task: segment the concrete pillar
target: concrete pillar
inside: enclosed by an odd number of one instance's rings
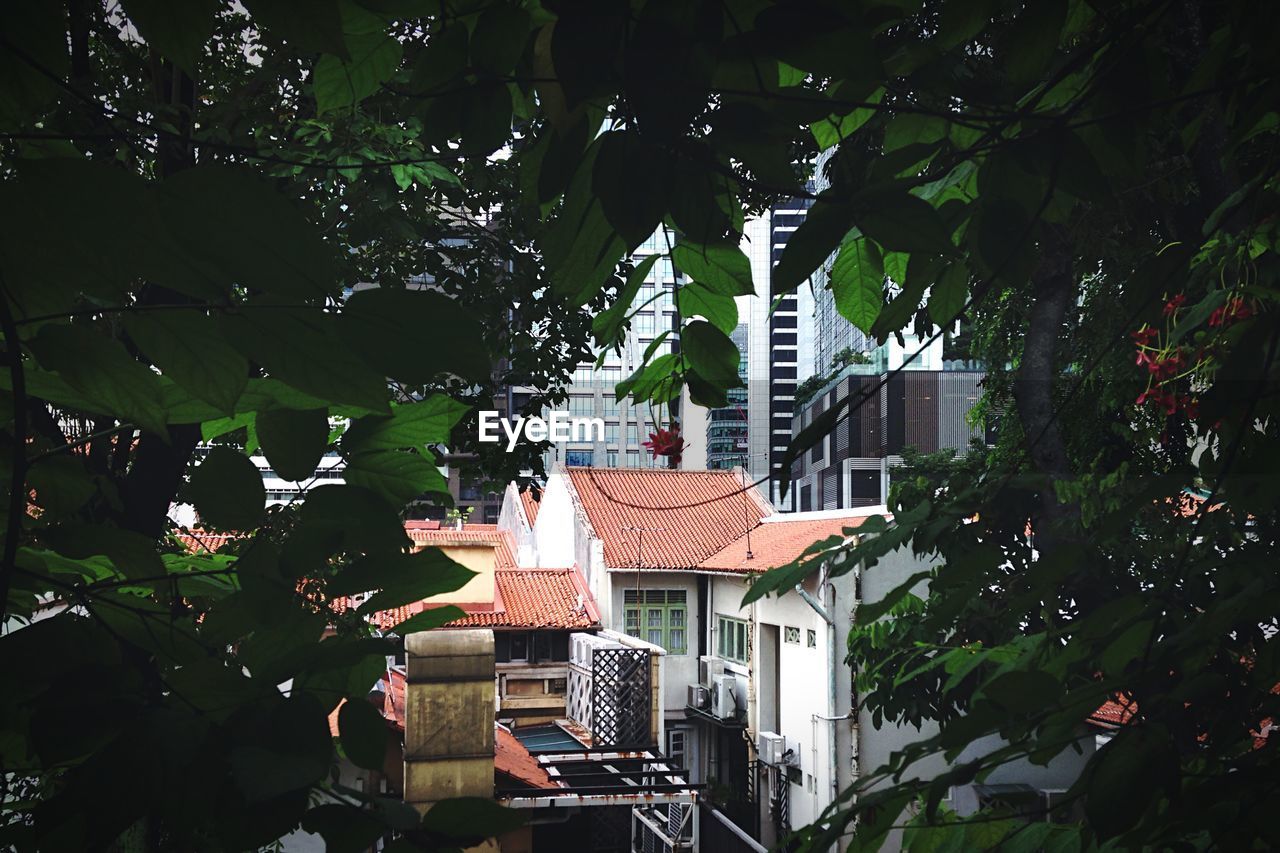
[[[461,630],[437,630],[412,634],[405,638],[407,668],[404,800],[424,812],[440,800],[463,796],[494,797],[494,742],[495,660],[493,631],[486,629]]]

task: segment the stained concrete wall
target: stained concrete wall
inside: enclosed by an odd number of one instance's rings
[[[407,672],[404,799],[425,813],[437,801],[460,796],[492,797],[494,793],[494,641],[491,629],[471,629],[423,632],[406,636]]]

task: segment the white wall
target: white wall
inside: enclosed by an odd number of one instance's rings
[[[537,550],[533,532],[524,509],[518,486],[514,482],[508,484],[504,492],[498,520],[499,529],[510,532],[516,544],[516,560],[519,567],[537,567]]]
[[[686,629],[686,654],[674,654],[668,649],[663,661],[663,707],[666,715],[683,718],[687,700],[687,686],[698,683],[698,636],[702,628],[697,603],[697,577],[691,573],[642,571],[638,581],[640,589],[677,589],[686,591],[686,611],[688,623]],[[612,587],[608,606],[600,602],[602,621],[605,627],[626,634],[623,590],[637,588],[637,574],[635,570],[620,569],[608,571]]]

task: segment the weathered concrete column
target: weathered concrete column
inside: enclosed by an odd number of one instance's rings
[[[461,796],[494,797],[494,684],[495,660],[493,631],[486,629],[438,630],[411,634],[405,638],[407,668],[404,800],[424,812],[440,800]]]

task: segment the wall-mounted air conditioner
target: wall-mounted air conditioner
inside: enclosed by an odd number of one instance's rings
[[[705,711],[710,709],[710,690],[706,687],[702,685],[687,685],[687,694],[688,698],[687,703],[690,707]]]
[[[778,765],[783,763],[782,757],[786,749],[786,737],[773,732],[759,732],[757,742],[757,748],[760,762],[770,765]]]
[[[719,719],[732,719],[736,717],[739,704],[736,699],[737,677],[732,674],[722,673],[714,676],[711,692],[711,713]]]
[[[699,658],[699,683],[709,689],[713,686],[716,676],[723,674],[725,670],[725,665],[723,660],[717,657],[704,655]]]

